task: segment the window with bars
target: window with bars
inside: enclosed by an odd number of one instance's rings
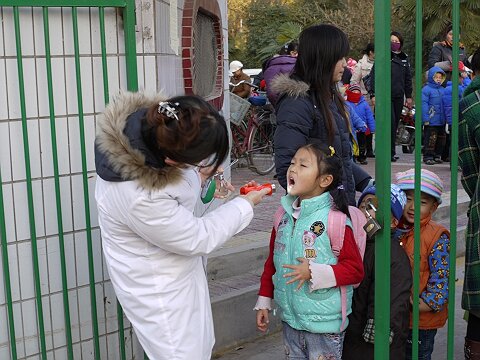
[[[192,70],[193,89],[194,93],[205,98],[210,98],[216,95],[216,77],[218,70],[218,55],[219,49],[217,49],[214,19],[200,11],[197,14],[193,34],[193,55]]]

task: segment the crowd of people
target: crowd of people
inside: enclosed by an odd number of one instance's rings
[[[276,114],[275,161],[278,180],[286,192],[279,205],[270,239],[270,252],[265,264],[256,305],[256,324],[260,331],[267,331],[273,298],[280,312],[286,358],[305,359],[358,359],[372,359],[375,339],[374,295],[375,283],[375,247],[376,209],[382,201],[388,201],[391,207],[390,230],[391,237],[390,322],[390,359],[410,359],[412,355],[412,304],[417,302],[420,313],[418,359],[431,359],[436,332],[447,321],[450,244],[449,230],[431,219],[442,200],[443,182],[435,173],[422,168],[420,208],[414,209],[415,169],[397,173],[388,200],[379,198],[372,177],[360,166],[374,155],[371,138],[375,132],[375,87],[365,83],[365,77],[375,71],[373,44],[368,44],[360,61],[355,64],[345,61],[350,49],[348,38],[343,31],[333,25],[321,24],[304,28],[297,43],[291,43],[263,65],[264,82]],[[214,175],[220,172],[230,149],[225,119],[206,101],[196,96],[150,97],[142,93],[124,93],[108,105],[98,127],[95,145],[95,160],[98,177],[95,192],[106,264],[116,295],[144,350],[151,359],[210,359],[214,341],[213,321],[205,272],[205,257],[251,223],[254,208],[270,190],[264,189],[236,197],[200,218],[194,214],[194,206]],[[478,250],[480,238],[480,159],[480,48],[469,62],[475,79],[463,92],[460,104],[460,164],[463,174],[462,183],[472,199],[467,230],[466,269],[462,305],[469,313],[465,347],[465,359],[480,359],[480,259]],[[452,110],[446,106],[452,83],[443,85],[448,75],[444,67],[452,41],[449,31],[444,41],[434,46],[431,57],[433,64],[422,92],[423,119],[426,135],[424,162],[430,165],[441,161],[442,130],[451,126]],[[391,32],[392,96],[392,161],[396,160],[394,141],[398,112],[405,102],[411,105],[412,75],[407,55],[402,52],[403,39],[400,33]],[[411,290],[414,246],[413,226],[416,211],[420,213],[420,274],[418,295]],[[230,62],[231,83],[249,82],[240,61]],[[231,88],[239,96],[248,98],[251,89],[241,85]],[[347,65],[352,66],[351,76],[345,77]],[[228,190],[235,191],[227,181]],[[354,156],[354,144],[359,152]]]

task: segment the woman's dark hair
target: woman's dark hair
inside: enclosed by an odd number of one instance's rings
[[[403,48],[404,40],[403,36],[398,32],[396,31],[392,31],[390,35],[391,36],[395,36],[399,39],[400,43],[400,49],[402,49]]]
[[[166,101],[174,107],[178,120],[173,116],[158,112],[159,104],[152,106],[147,113],[147,120],[152,128],[158,148],[164,156],[183,164],[196,165],[203,160],[210,158],[207,164],[201,164],[205,166],[213,166],[212,174],[222,164],[229,152],[229,139],[225,120],[208,102],[197,96],[177,96]]]
[[[374,43],[368,43],[366,46],[366,48],[362,50],[362,53],[366,55],[367,55],[371,52],[375,53],[374,52]]]
[[[478,76],[480,73],[480,46],[475,52],[472,57],[470,63],[472,70],[474,73],[474,74]]]
[[[327,147],[324,145],[317,142],[309,143],[300,148],[304,149],[314,154],[317,160],[317,164],[319,171],[319,175],[332,175],[333,181],[327,189],[332,197],[334,206],[335,208],[350,217],[350,214],[348,210],[348,199],[342,182],[343,168],[341,157],[336,154],[333,147]]]
[[[301,33],[299,39],[298,55],[292,76],[294,78],[298,78],[310,85],[311,94],[325,120],[329,142],[333,143],[335,129],[333,116],[329,105],[332,100],[335,102],[345,121],[347,128],[350,126],[346,115],[344,101],[337,89],[336,85],[333,81],[333,71],[338,61],[348,55],[350,49],[348,39],[345,33],[337,27],[327,24],[321,24],[306,28]]]

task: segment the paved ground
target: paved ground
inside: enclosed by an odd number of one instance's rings
[[[261,231],[271,227],[272,217],[279,203],[279,199],[285,193],[273,177],[273,173],[265,176],[260,176],[245,168],[232,168],[232,184],[238,188],[248,181],[253,179],[261,183],[272,182],[277,185],[278,191],[272,196],[256,207],[254,220],[241,234],[245,235]],[[254,360],[283,359],[283,347],[280,333],[275,333],[246,344],[216,357],[222,360]],[[463,359],[463,338],[465,333],[466,325],[462,318],[464,312],[460,309],[461,291],[463,284],[463,258],[457,258],[456,284],[455,317],[455,355],[454,359]],[[447,327],[438,332],[433,359],[446,359],[447,345]],[[414,154],[402,154],[400,147],[397,152],[401,158],[396,163],[392,163],[392,174],[399,171],[404,171],[414,166]],[[449,197],[450,187],[450,173],[449,164],[440,164],[426,167],[436,173],[445,182],[445,196]],[[369,164],[364,166],[371,175],[375,175],[375,159],[369,159]],[[459,173],[458,188],[461,189],[460,178]],[[251,317],[254,322],[253,311]]]

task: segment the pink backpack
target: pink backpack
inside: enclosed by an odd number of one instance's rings
[[[347,216],[343,212],[333,209],[329,212],[328,219],[327,233],[329,237],[334,255],[338,257],[343,246],[345,229]],[[368,222],[365,216],[358,208],[351,206],[348,207],[351,219],[353,234],[362,259],[363,260],[366,244],[366,233],[363,226]],[[340,286],[341,298],[342,322],[340,330],[344,331],[347,316],[346,312],[347,294],[347,290],[346,286]],[[285,212],[284,208],[280,206],[277,210],[274,216],[274,228],[276,232]],[[356,288],[359,284],[352,285]]]

